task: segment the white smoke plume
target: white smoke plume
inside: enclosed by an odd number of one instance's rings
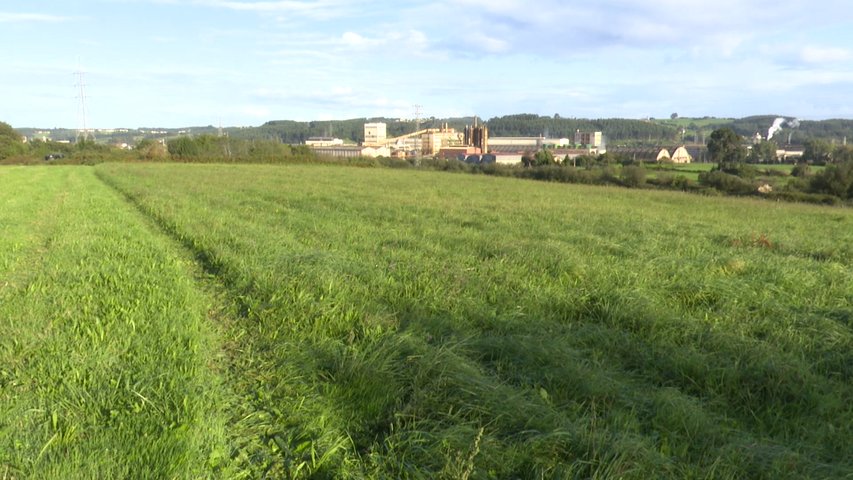
[[[776,118],[771,126],[768,130],[767,138],[768,142],[775,134],[777,132],[781,129],[782,124],[786,123],[786,119],[780,117]]]
[[[799,127],[800,123],[798,119],[796,118],[790,119],[792,120],[787,121],[787,124],[790,128],[795,129]]]

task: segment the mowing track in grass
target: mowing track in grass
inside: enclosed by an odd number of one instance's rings
[[[205,317],[210,300],[197,289],[192,277],[192,267],[169,239],[146,226],[146,220],[96,177],[91,167],[0,168],[0,438],[0,475],[4,478],[198,478],[225,473],[230,453],[225,432],[227,395],[217,370],[221,336]]]
[[[668,192],[645,192],[524,182],[498,178],[312,166],[291,166],[99,165],[95,171],[185,245],[219,277],[240,315],[225,335],[234,348],[229,383],[242,399],[233,433],[237,447],[230,468],[250,476],[372,478],[843,478],[852,474],[853,405],[853,335],[851,329],[853,294],[853,214],[848,210],[735,199],[710,199]]]

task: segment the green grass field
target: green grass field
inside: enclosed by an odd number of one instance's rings
[[[689,164],[670,164],[651,167],[647,169],[649,177],[657,177],[662,173],[673,175],[679,175],[697,183],[700,173],[711,171],[718,165],[714,163],[691,163]],[[789,182],[791,177],[789,175],[794,166],[790,164],[752,164],[759,173],[757,180],[763,181],[771,184],[777,187],[782,187]],[[816,173],[821,171],[826,167],[822,166],[811,166],[811,172]],[[772,172],[780,172],[785,175],[768,175],[763,172]]]
[[[223,401],[225,391],[215,371],[222,349],[220,328],[206,319],[207,299],[194,284],[192,259],[118,194],[98,180],[90,167],[0,168],[0,308],[0,477],[5,478],[123,478],[145,476],[152,478],[185,478],[205,476],[215,461],[228,457]]]
[[[0,168],[0,475],[6,478],[628,478],[853,478],[853,210],[608,187],[590,187],[448,173],[310,166],[151,165],[105,164],[96,167]]]

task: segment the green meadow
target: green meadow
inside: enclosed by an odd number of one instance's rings
[[[222,347],[220,326],[209,321],[205,313],[209,301],[195,283],[193,258],[157,229],[120,195],[96,179],[91,168],[71,167],[41,168],[0,168],[0,415],[0,478],[189,478],[206,476],[216,459],[227,458],[226,413],[222,408],[225,390],[217,373]]]
[[[291,166],[152,164],[102,164],[95,167],[12,167],[0,169],[0,470],[1,478],[593,478],[600,479],[853,478],[853,210],[669,192],[547,183],[469,174],[313,165]]]

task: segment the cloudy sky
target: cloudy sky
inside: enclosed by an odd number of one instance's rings
[[[695,116],[739,117],[758,114],[775,114],[809,119],[853,118],[853,8],[849,0],[433,0],[429,1],[279,0],[6,0],[0,3],[0,92],[0,119],[17,127],[79,127],[77,72],[84,72],[88,126],[97,128],[154,126],[255,125],[274,119],[317,120],[380,116],[411,118],[417,104],[426,117],[477,115],[486,118],[518,112],[589,118]]]

